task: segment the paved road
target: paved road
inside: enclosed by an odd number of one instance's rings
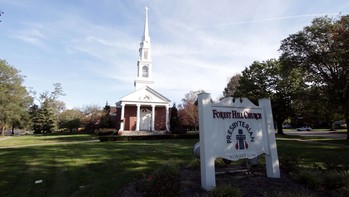
[[[306,136],[323,137],[337,139],[346,139],[347,133],[342,133],[330,131],[288,131],[284,134],[291,135]]]

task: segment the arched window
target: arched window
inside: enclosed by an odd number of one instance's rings
[[[142,77],[148,77],[148,66],[146,65],[142,67]]]

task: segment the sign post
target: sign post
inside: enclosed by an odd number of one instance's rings
[[[203,93],[198,96],[199,117],[200,139],[200,154],[201,176],[201,184],[204,189],[209,191],[216,187],[215,174],[215,168],[214,163],[216,158],[222,158],[234,161],[241,159],[252,159],[262,154],[265,154],[267,177],[280,178],[279,164],[275,136],[275,132],[273,124],[273,120],[270,99],[259,99],[259,106],[255,105],[246,98],[226,98],[218,103],[212,103],[211,98],[209,93]]]

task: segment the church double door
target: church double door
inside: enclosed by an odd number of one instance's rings
[[[142,110],[141,108],[140,117],[140,124],[139,126],[141,131],[150,131],[152,130],[151,125],[152,118],[151,113],[152,115],[151,110],[144,108]]]

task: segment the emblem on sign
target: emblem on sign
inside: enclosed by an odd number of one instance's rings
[[[249,148],[249,143],[252,142],[253,144],[254,140],[253,133],[251,130],[251,129],[250,125],[243,121],[236,121],[231,124],[227,132],[227,134],[226,139],[228,144],[235,142],[235,149],[238,150],[244,150]],[[247,139],[247,136],[249,136],[250,140]],[[233,132],[236,131],[235,133]]]

